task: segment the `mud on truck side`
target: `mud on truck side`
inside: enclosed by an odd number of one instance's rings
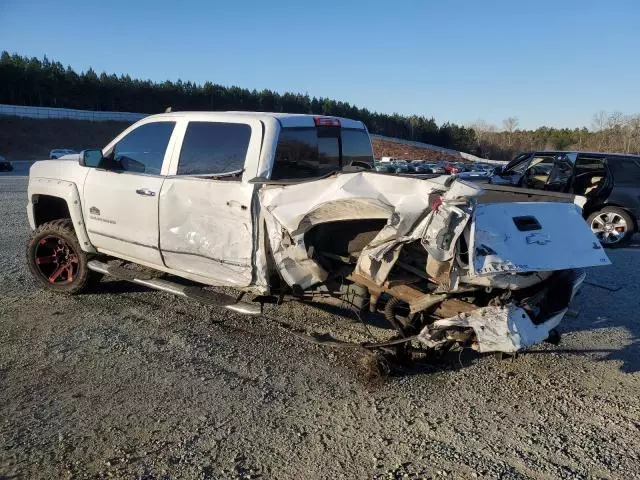
[[[366,128],[360,122],[332,117],[255,113],[202,113],[178,112],[148,117],[123,132],[101,151],[84,151],[78,159],[37,162],[30,171],[28,216],[33,230],[27,248],[27,259],[34,277],[46,288],[71,294],[83,290],[95,274],[106,274],[246,313],[261,313],[261,303],[290,298],[313,301],[337,300],[362,311],[382,312],[398,335],[391,343],[405,347],[411,343],[439,353],[460,345],[482,351],[514,352],[541,342],[552,335],[584,279],[585,268],[610,262],[580,213],[581,197],[525,191],[493,186],[485,188],[447,176],[420,178],[382,174],[365,169],[374,160]],[[210,290],[207,286],[230,286],[257,296],[252,301],[241,295],[235,299]],[[129,264],[144,267],[143,273],[127,268]]]

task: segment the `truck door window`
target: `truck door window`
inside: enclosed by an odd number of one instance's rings
[[[110,156],[108,154],[105,164],[106,168],[114,170],[156,175],[160,174],[167,146],[176,122],[154,122],[142,125],[129,133],[116,144]]]
[[[251,128],[248,124],[213,122],[189,122],[186,131],[180,154],[177,170],[177,175],[214,175],[241,171],[244,166],[251,136]],[[233,178],[240,180],[239,176]]]

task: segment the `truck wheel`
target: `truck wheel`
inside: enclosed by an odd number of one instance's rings
[[[623,209],[615,207],[606,207],[589,215],[587,221],[593,232],[604,247],[620,247],[626,245],[630,240],[635,230],[633,218]]]
[[[99,280],[100,275],[89,270],[87,265],[88,261],[87,254],[81,249],[70,219],[61,219],[45,223],[36,228],[30,235],[27,244],[26,253],[28,266],[32,274],[38,283],[47,289],[61,293],[74,294],[85,290],[91,281]]]

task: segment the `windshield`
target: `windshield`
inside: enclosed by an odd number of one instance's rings
[[[351,165],[361,166],[365,164],[373,167],[373,154],[368,134],[365,130],[353,129],[345,129],[338,127],[313,127],[309,128],[283,128],[279,136],[271,179],[276,180],[319,177],[341,169],[346,166]]]

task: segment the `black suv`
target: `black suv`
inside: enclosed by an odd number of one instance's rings
[[[583,213],[592,229],[603,245],[608,247],[621,246],[627,243],[638,228],[640,221],[640,155],[602,153],[554,151],[537,151],[519,154],[504,167],[498,170],[490,180],[491,184],[508,185],[581,195],[587,198]]]

